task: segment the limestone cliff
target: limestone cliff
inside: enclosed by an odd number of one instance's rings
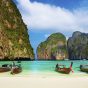
[[[47,39],[47,40],[39,44],[39,46],[37,48],[37,56],[39,60],[62,60],[66,58],[68,58],[68,54],[66,44],[67,46],[66,41],[66,39],[64,35],[60,33],[53,33],[55,34],[51,34]]]
[[[77,31],[73,33],[72,38],[71,36],[68,40],[68,44],[66,45],[68,45],[69,59],[76,59],[74,60],[79,59],[88,59],[88,34],[86,33],[82,33]]]
[[[12,0],[0,0],[0,59],[12,59],[10,60],[14,59],[18,58],[18,59],[22,58],[26,59],[24,58],[29,59],[29,58],[33,59],[34,57],[33,48],[32,48],[30,43],[29,41],[29,37],[27,32],[27,28],[23,21],[20,13],[16,6]]]

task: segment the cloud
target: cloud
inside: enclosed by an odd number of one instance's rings
[[[72,11],[67,10],[69,9],[62,8],[58,6],[59,7],[48,5],[50,4],[46,4],[35,2],[31,2],[28,0],[17,0],[18,4],[17,5],[22,15],[24,21],[28,26],[28,28],[30,28],[35,31],[46,30],[55,31],[53,32],[60,31],[64,31],[68,32],[71,31],[69,32],[77,31],[88,32],[87,29],[88,31],[88,9],[79,8]]]

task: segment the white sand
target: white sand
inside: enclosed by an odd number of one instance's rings
[[[67,77],[63,76],[57,77],[48,77],[34,76],[31,76],[27,77],[0,77],[0,88],[88,88],[88,77]]]

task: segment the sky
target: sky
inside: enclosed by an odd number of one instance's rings
[[[79,31],[83,32],[88,33],[88,0],[14,0],[22,16],[22,18],[24,22],[27,26],[28,30],[28,33],[30,37],[30,41],[33,48],[36,53],[36,49],[38,45],[39,44],[43,41],[47,39],[47,38],[50,34],[58,32],[63,33],[66,37],[67,39],[71,36],[74,31]]]

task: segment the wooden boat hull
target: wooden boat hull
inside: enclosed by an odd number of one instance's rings
[[[67,68],[63,65],[59,65],[57,64],[55,69],[56,71],[64,74],[68,74],[72,71],[73,73],[72,68],[73,63],[72,61],[70,67]],[[64,66],[62,67],[59,66]]]
[[[14,74],[12,75],[17,74],[21,72],[22,72],[22,68],[20,67],[21,68],[17,67],[15,68],[13,68],[11,72],[11,74]]]
[[[80,70],[83,72],[87,72],[88,74],[88,66],[86,66],[80,65]]]
[[[56,68],[56,71],[64,74],[69,74],[71,70],[70,68]]]
[[[0,73],[7,72],[11,70],[9,67],[0,67]]]

